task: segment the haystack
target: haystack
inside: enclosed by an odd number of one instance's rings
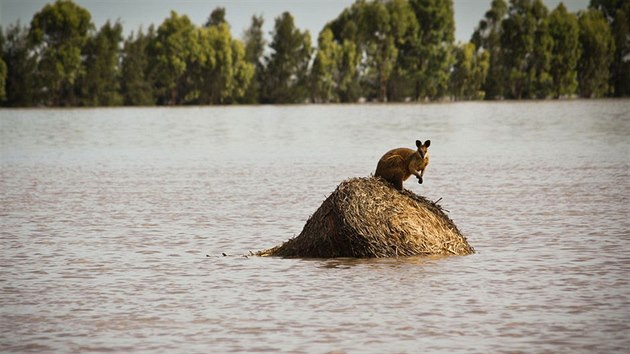
[[[276,247],[258,252],[258,256],[270,256],[316,258],[355,257],[365,258],[428,255],[464,255],[474,253],[473,249],[451,220],[437,203],[432,202],[407,190],[398,191],[385,181],[376,177],[354,178],[342,182],[309,219],[299,235]]]

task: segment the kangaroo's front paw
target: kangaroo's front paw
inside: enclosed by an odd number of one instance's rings
[[[422,177],[418,177],[418,183],[421,184],[423,183],[423,178]]]

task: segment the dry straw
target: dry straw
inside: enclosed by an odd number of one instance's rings
[[[318,210],[311,216],[298,236],[276,247],[255,253],[260,256],[270,256],[316,258],[357,257],[363,258],[430,255],[467,255],[475,252],[452,221],[438,204],[407,190],[398,191],[385,181],[376,177],[368,178],[355,178],[344,181],[337,188],[322,204]]]

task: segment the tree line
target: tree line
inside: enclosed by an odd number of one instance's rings
[[[539,0],[493,0],[468,43],[454,43],[455,26],[452,0],[358,0],[322,28],[314,47],[309,32],[298,29],[291,14],[286,12],[275,19],[270,43],[266,43],[262,27],[265,19],[254,15],[242,39],[233,37],[223,8],[214,9],[203,26],[194,25],[187,16],[172,12],[157,28],[152,25],[145,31],[140,29],[124,39],[122,24],[108,22],[96,31],[88,11],[69,0],[56,0],[35,14],[27,28],[16,24],[0,29],[0,104],[4,106],[83,106],[290,103],[356,102],[362,100],[386,102],[446,100],[511,99],[630,96],[630,0],[592,0],[587,10],[571,14],[561,2],[552,12]]]

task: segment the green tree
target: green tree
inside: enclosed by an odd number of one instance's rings
[[[399,99],[404,88],[402,81],[414,73],[414,71],[405,66],[408,61],[409,57],[403,58],[398,54],[408,54],[404,49],[417,43],[418,37],[418,24],[412,8],[407,1],[399,0],[392,0],[385,2],[372,1],[368,2],[357,2],[357,20],[359,32],[359,38],[365,55],[363,85],[364,83],[364,95],[379,101],[385,101]]]
[[[541,0],[534,0],[532,7],[532,11],[536,24],[536,29],[534,33],[534,43],[530,73],[532,84],[530,83],[529,96],[543,99],[548,97],[552,94],[553,80],[550,71],[551,71],[553,39],[549,31],[549,17],[548,10]]]
[[[595,9],[590,9],[579,14],[580,40],[582,49],[582,53],[578,63],[578,72],[579,92],[582,97],[602,97],[609,93],[610,89],[609,83],[610,73],[610,65],[613,59],[615,48],[614,40],[608,23],[601,12]]]
[[[507,3],[503,0],[493,0],[491,4],[491,9],[486,12],[484,18],[480,22],[472,36],[471,41],[479,49],[487,51],[489,55],[489,65],[487,77],[482,87],[485,99],[495,99],[503,96],[504,78],[504,70],[501,57],[501,37],[502,21],[506,18],[508,7]]]
[[[227,24],[227,22],[225,18],[226,13],[225,8],[221,7],[216,7],[211,13],[205,25],[207,27],[213,26],[217,26],[221,24]]]
[[[186,103],[197,98],[192,87],[189,67],[190,63],[191,53],[199,50],[196,32],[196,28],[187,16],[179,16],[175,11],[171,11],[171,15],[158,27],[156,36],[148,48],[150,59],[149,65],[151,69],[149,75],[154,79],[154,92],[158,104],[165,104],[169,105]]]
[[[3,31],[0,26],[0,104],[6,99],[6,90],[7,70],[7,66],[3,58],[4,56],[4,48],[5,40]]]
[[[46,99],[43,103],[49,105],[76,105],[76,99],[74,94],[76,81],[82,72],[81,50],[88,39],[88,31],[94,28],[89,12],[71,1],[63,0],[58,0],[53,4],[46,4],[42,10],[35,14],[31,22],[29,37],[35,47],[34,49],[40,56],[38,63],[38,71],[40,88],[45,94]]]
[[[334,96],[341,102],[356,102],[359,98],[371,95],[362,87],[361,82],[365,82],[366,69],[365,38],[364,31],[359,28],[361,7],[365,5],[365,1],[356,1],[351,7],[344,9],[338,17],[324,26],[332,31],[334,40],[340,46],[340,51],[336,65],[338,73],[337,85]]]
[[[155,83],[154,87],[158,104],[225,104],[234,102],[243,96],[253,75],[253,66],[245,60],[245,48],[240,41],[232,39],[229,24],[221,19],[224,17],[224,10],[219,8],[213,12],[207,26],[198,28],[193,25],[187,16],[179,16],[174,12],[158,28],[156,37],[149,47],[150,65],[150,76]]]
[[[455,63],[450,77],[451,93],[455,100],[461,100],[482,99],[484,95],[482,87],[487,75],[490,63],[490,56],[488,51],[477,51],[475,44],[471,43],[467,43],[455,47]]]
[[[613,89],[615,96],[630,96],[630,1],[624,0],[591,0],[590,7],[602,11],[610,25],[615,44],[615,51],[610,70],[611,75],[610,80],[610,84]]]
[[[0,56],[0,102],[4,101],[6,98],[6,90],[5,90],[7,74],[7,67],[3,59]]]
[[[360,2],[357,2],[349,8],[344,9],[340,15],[334,20],[328,23],[325,27],[331,30],[335,41],[339,46],[339,54],[336,61],[336,66],[338,71],[336,81],[335,99],[341,102],[355,102],[364,95],[361,85],[361,74],[364,70],[362,69],[363,53],[362,45],[359,40],[359,28],[357,24],[358,17],[356,14],[356,8]]]
[[[123,53],[121,67],[121,92],[123,99],[125,105],[153,105],[155,102],[153,96],[153,86],[148,74],[149,70],[148,63],[147,48],[155,35],[153,28],[151,26],[146,36],[140,28],[135,36],[132,34],[124,41]]]
[[[120,94],[120,72],[119,61],[121,53],[120,44],[122,40],[122,25],[118,22],[112,25],[108,20],[95,36],[89,38],[83,50],[83,55],[85,58],[85,73],[81,75],[79,80],[80,100],[81,104],[88,106],[110,106],[123,104],[123,100]]]
[[[311,71],[311,101],[319,103],[324,103],[336,101],[335,89],[339,75],[338,74],[337,64],[341,49],[337,43],[333,40],[333,34],[331,30],[325,27],[320,34],[318,40],[318,47]]]
[[[241,102],[246,94],[252,80],[253,80],[255,72],[255,66],[246,59],[246,51],[244,43],[238,40],[232,40],[232,45],[231,49],[232,57],[232,63],[233,67],[232,72],[234,85],[230,90],[230,94],[229,99],[224,102],[226,103]]]
[[[417,44],[420,28],[414,12],[408,1],[398,0],[386,2],[386,7],[389,14],[390,26],[390,30],[387,34],[393,41],[396,50],[395,52],[396,56],[393,61],[393,67],[388,78],[387,87],[387,101],[401,101],[414,96],[414,81],[413,79],[416,67],[414,66],[417,62],[417,58],[413,56],[414,48]]]
[[[253,65],[245,60],[245,48],[241,42],[232,39],[229,27],[227,23],[218,22],[218,24],[199,29],[198,34],[199,50],[192,53],[190,68],[192,72],[193,81],[198,92],[198,99],[196,103],[205,104],[222,104],[231,103],[244,95],[247,87],[253,75],[254,70]]]
[[[524,11],[518,12],[513,10],[511,5],[509,17],[503,21],[502,27],[501,38],[502,63],[505,77],[503,92],[509,98],[520,99],[527,94],[526,92],[528,66],[527,59],[533,49],[534,42],[533,33],[533,27],[531,21]]]
[[[342,54],[338,55],[337,64],[339,76],[345,80],[338,80],[338,94],[340,101],[353,100],[358,96],[381,101],[400,99],[405,93],[405,88],[415,82],[410,76],[418,71],[413,67],[416,63],[416,52],[412,53],[409,48],[418,43],[418,24],[413,11],[408,2],[403,0],[382,1],[363,1],[359,0],[345,10],[334,20],[327,24]],[[401,57],[402,52],[407,56]]]
[[[356,102],[362,95],[360,83],[360,77],[359,66],[361,59],[361,53],[355,42],[345,39],[340,46],[340,51],[336,65],[338,71],[336,80],[337,84],[335,97],[337,97],[340,102]]]
[[[563,3],[560,3],[550,15],[549,22],[550,33],[553,39],[552,56],[552,60],[550,72],[553,80],[553,86],[552,90],[554,97],[569,96],[575,93],[577,88],[577,63],[580,56],[579,39],[579,28],[577,18],[574,14],[568,12]]]
[[[363,52],[365,53],[365,60],[363,63],[363,75],[362,79],[363,93],[368,98],[380,101],[386,101],[387,95],[387,84],[394,67],[398,53],[391,31],[390,15],[384,2],[371,1],[369,2],[356,2],[353,6],[359,31],[359,43]]]
[[[541,0],[511,0],[508,16],[502,23],[501,45],[502,49],[502,61],[507,79],[504,87],[504,91],[507,97],[516,99],[527,98],[545,98],[551,93],[552,79],[549,72],[551,64],[551,50],[553,43],[548,27],[548,11]]]
[[[5,101],[1,103],[6,106],[10,106],[14,107],[19,106],[26,107],[36,105],[38,97],[36,93],[36,71],[37,63],[28,38],[28,30],[18,24],[9,26],[5,34],[0,36],[0,47],[2,59],[6,66],[7,73],[5,84]]]
[[[243,102],[248,103],[258,103],[261,86],[262,74],[264,70],[263,56],[266,43],[262,29],[264,22],[263,16],[252,16],[250,27],[246,31],[244,35],[245,49],[245,60],[254,67],[254,75],[243,98]]]
[[[197,29],[195,42],[199,43],[199,47],[194,51],[190,53],[191,57],[188,60],[188,75],[191,79],[191,83],[194,89],[186,100],[201,104],[216,104],[223,103],[231,84],[229,72],[231,64],[231,40],[227,24],[217,21],[215,25],[211,25],[205,28]]]
[[[410,53],[418,58],[415,66],[415,99],[438,99],[448,94],[450,70],[454,62],[452,50],[455,29],[452,0],[409,0],[419,26],[419,30],[415,53]]]
[[[300,103],[305,101],[308,96],[307,88],[308,68],[312,52],[310,35],[308,31],[303,32],[295,27],[293,17],[290,13],[285,12],[275,20],[274,30],[272,34],[273,39],[270,45],[272,53],[266,57],[266,65],[261,88],[261,102],[266,103]]]

